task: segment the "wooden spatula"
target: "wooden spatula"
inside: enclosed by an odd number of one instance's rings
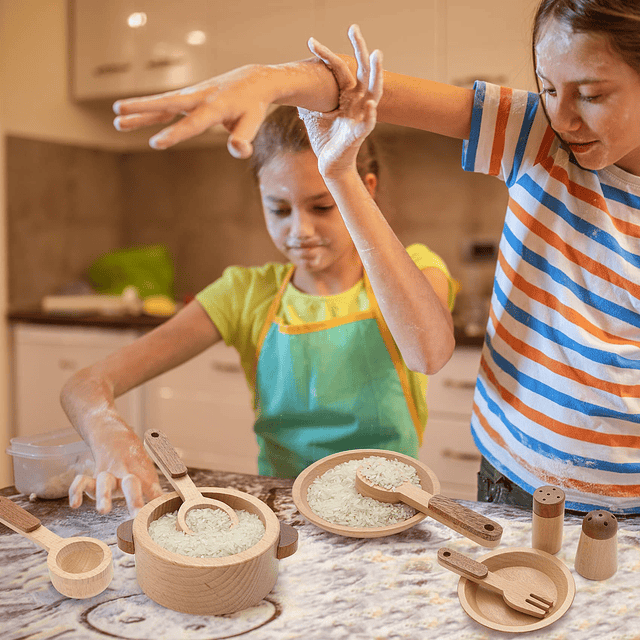
[[[544,594],[532,592],[526,582],[508,579],[498,574],[491,572],[486,565],[478,562],[449,548],[444,547],[438,550],[438,563],[445,568],[474,582],[490,590],[501,594],[505,603],[513,609],[537,618],[542,618],[547,614],[555,602]]]
[[[500,524],[442,495],[434,495],[425,491],[420,487],[409,482],[405,482],[399,486],[390,489],[374,484],[365,477],[362,466],[357,469],[355,482],[356,490],[362,495],[373,498],[382,502],[392,503],[403,502],[426,514],[469,539],[484,547],[493,548],[499,544],[502,534],[502,528]]]

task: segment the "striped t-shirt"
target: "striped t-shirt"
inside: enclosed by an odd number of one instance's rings
[[[618,514],[640,513],[640,178],[612,166],[599,171],[583,170],[551,130],[537,95],[477,82],[470,138],[463,146],[463,168],[500,177],[508,187],[510,196],[498,257],[491,308],[475,395],[471,427],[478,448],[491,464],[530,494],[541,485],[559,485],[566,493],[566,508],[581,511],[604,508]]]

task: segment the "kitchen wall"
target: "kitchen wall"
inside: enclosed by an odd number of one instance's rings
[[[57,291],[82,277],[93,260],[103,253],[119,247],[161,243],[169,248],[176,266],[176,293],[179,298],[195,293],[219,276],[228,264],[253,265],[280,259],[265,230],[257,191],[246,162],[231,158],[224,145],[180,150],[119,152],[9,136],[7,140],[9,304],[12,308],[37,305],[43,296]],[[455,277],[464,281],[466,271],[461,259],[463,245],[472,237],[499,238],[506,201],[506,188],[494,178],[464,173],[460,167],[460,142],[413,130],[381,125],[374,134],[381,161],[379,205],[403,243],[424,242],[442,256]]]

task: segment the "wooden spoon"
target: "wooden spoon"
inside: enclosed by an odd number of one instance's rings
[[[239,522],[238,517],[233,508],[221,501],[204,497],[188,475],[186,467],[165,435],[158,430],[150,429],[144,433],[144,445],[149,454],[178,493],[183,501],[178,511],[176,523],[176,528],[192,536],[193,532],[186,523],[186,514],[193,509],[204,508],[221,509],[227,514],[230,520],[230,527],[236,526]]]
[[[19,534],[29,539],[48,551],[47,564],[52,585],[61,594],[71,598],[82,599],[93,597],[103,592],[111,582],[113,575],[113,565],[111,551],[105,543],[97,539],[85,537],[62,538],[43,526],[38,518],[6,497],[0,496],[0,522]]]
[[[403,502],[426,514],[471,540],[485,547],[492,548],[499,544],[502,534],[502,527],[496,522],[442,495],[433,495],[408,481],[392,489],[387,489],[373,483],[364,476],[364,466],[359,466],[356,472],[355,486],[358,492],[365,496],[373,498],[382,502],[391,503]]]

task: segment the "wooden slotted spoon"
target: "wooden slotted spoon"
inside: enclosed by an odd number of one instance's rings
[[[192,536],[193,532],[186,523],[186,516],[188,512],[194,509],[210,508],[223,510],[230,519],[230,527],[238,525],[238,517],[233,508],[221,501],[204,497],[188,475],[187,469],[168,439],[164,433],[151,428],[144,433],[144,444],[147,451],[180,496],[183,502],[178,511],[176,523],[176,528]]]

